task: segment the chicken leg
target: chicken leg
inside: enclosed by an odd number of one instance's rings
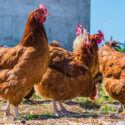
[[[5,109],[4,118],[8,117],[13,118],[12,114],[10,112],[10,104],[8,100],[7,103],[7,104]]]
[[[123,107],[124,107],[120,102],[120,106],[117,112],[118,113],[122,113],[123,111]]]
[[[14,107],[16,116],[17,119],[19,116],[18,107]]]
[[[61,104],[63,103],[58,102],[59,106],[60,104],[61,112],[63,112],[65,114],[70,114],[72,112],[67,111],[63,105]]]
[[[99,96],[100,91],[101,83],[96,83],[97,87],[97,92],[96,97],[100,97]]]
[[[17,117],[13,117],[11,113],[10,112],[10,105],[9,101],[7,101],[7,105],[5,109],[4,118],[5,119],[7,118],[5,117],[9,117],[13,119],[14,119],[18,117],[19,117],[18,107],[14,107],[15,112],[16,116]]]
[[[61,104],[63,103],[58,102],[59,105],[61,110],[59,111],[57,108],[56,101],[53,101],[52,104],[53,104],[54,112],[56,116],[60,116],[64,114],[70,114],[72,112],[67,111],[63,105]],[[61,112],[62,112],[62,113],[61,114]]]
[[[61,116],[62,114],[59,110],[58,112],[57,106],[55,101],[52,101],[53,106],[55,115],[57,116]]]

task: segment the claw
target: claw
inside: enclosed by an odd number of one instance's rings
[[[62,116],[63,114],[59,111],[54,111],[54,114],[57,116]]]
[[[124,105],[120,104],[120,107],[117,111],[118,114],[123,112],[123,106]]]
[[[67,111],[63,105],[59,102],[60,108],[61,108],[61,112],[65,114],[71,114],[71,112]]]

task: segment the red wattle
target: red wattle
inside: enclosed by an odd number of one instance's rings
[[[94,101],[95,97],[90,97],[90,100],[93,101]]]
[[[99,39],[98,39],[97,42],[97,44],[99,44],[103,41]]]

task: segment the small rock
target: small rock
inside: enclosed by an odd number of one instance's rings
[[[25,120],[21,120],[21,124],[26,124],[26,121]]]

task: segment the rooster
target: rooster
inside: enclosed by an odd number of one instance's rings
[[[31,12],[28,18],[22,40],[16,47],[8,48],[0,47],[0,97],[6,100],[7,100],[7,107],[6,107],[4,116],[7,117],[5,116],[13,117],[10,112],[10,103],[14,106],[16,117],[20,116],[18,110],[17,106],[22,102],[20,101],[30,92],[34,85],[35,84],[40,82],[42,78],[42,77],[46,70],[49,63],[50,57],[49,53],[48,42],[44,27],[42,23],[45,22],[47,16],[49,16],[47,11],[44,5],[40,5],[40,8],[37,9]]]
[[[98,72],[99,68],[98,55],[98,48],[97,44],[100,44],[103,39],[104,41],[104,36],[102,32],[100,31],[98,31],[98,34],[91,35],[89,39],[88,37],[87,33],[88,34],[87,30],[83,28],[83,30],[81,30],[81,26],[77,25],[77,29],[78,31],[76,39],[74,41],[73,46],[73,50],[75,54],[75,59],[78,60],[86,65],[90,70],[92,74],[93,78],[95,77]],[[82,45],[83,41],[85,41],[84,44],[85,45]],[[81,34],[78,33],[81,31]]]
[[[110,97],[118,101],[122,104],[125,105],[125,62],[124,64],[125,60],[125,54],[123,53],[118,52],[115,50],[115,46],[116,47],[121,43],[110,41],[100,48],[99,53],[100,70],[103,75],[104,83],[105,90],[106,90]],[[119,110],[118,108],[118,112],[122,112],[122,107],[121,105]]]
[[[96,94],[96,88],[95,84],[93,80],[92,73],[94,74],[95,70],[96,70],[100,67],[94,69],[95,63],[96,62],[98,62],[98,55],[97,53],[98,49],[97,44],[98,40],[103,39],[99,32],[99,34],[91,35],[90,37],[89,34],[85,34],[88,36],[84,36],[82,37],[87,39],[83,40],[81,45],[77,51],[75,52],[70,52],[60,47],[49,45],[50,53],[51,58],[49,66],[40,83],[35,86],[37,93],[41,96],[47,99],[54,100],[53,102],[54,112],[56,115],[60,115],[63,113],[70,113],[63,107],[64,106],[60,103],[65,101],[79,96],[84,97],[92,97],[93,100]],[[59,104],[61,108],[61,112],[58,111],[56,104],[56,102],[59,103]]]

